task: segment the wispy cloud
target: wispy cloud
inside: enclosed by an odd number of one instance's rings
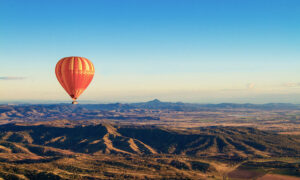
[[[255,87],[255,83],[248,83],[246,86],[247,89],[254,89]]]
[[[289,83],[284,83],[283,86],[286,87],[296,87],[300,86],[300,83],[288,82]]]
[[[19,77],[7,76],[3,76],[1,77],[0,75],[0,80],[22,80],[27,78],[25,77]]]

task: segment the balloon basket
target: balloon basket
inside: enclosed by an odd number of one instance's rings
[[[73,101],[72,104],[78,104],[78,102],[77,101]]]

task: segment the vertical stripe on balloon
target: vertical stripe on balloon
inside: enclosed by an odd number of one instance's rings
[[[90,70],[90,66],[87,60],[85,59],[83,59],[86,69],[89,73]]]
[[[78,70],[81,71],[82,71],[82,63],[80,58],[77,58],[78,66]]]

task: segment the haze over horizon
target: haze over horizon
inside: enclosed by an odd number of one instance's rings
[[[0,63],[0,101],[70,101],[69,97],[57,81],[54,71],[57,60],[67,56],[82,56],[91,60],[95,67],[95,76],[91,84],[81,96],[78,101],[117,102],[136,102],[152,100],[156,98],[162,101],[176,102],[217,103],[225,102],[242,103],[264,103],[275,102],[300,103],[300,75],[299,71],[300,63],[300,2],[296,0],[255,0],[239,1],[235,0],[221,1],[217,0],[205,1],[196,1],[192,0],[184,1],[171,0],[159,1],[139,1],[135,0],[123,1],[69,1],[31,1],[0,1],[0,8]]]

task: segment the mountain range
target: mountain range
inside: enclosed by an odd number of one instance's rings
[[[231,165],[254,166],[251,158],[264,159],[287,157],[300,158],[300,138],[296,136],[287,136],[245,127],[210,127],[181,130],[161,128],[154,126],[118,126],[110,124],[101,124],[93,126],[83,126],[61,127],[41,125],[7,124],[0,126],[0,177],[7,179],[99,179],[113,178],[118,179],[128,178],[139,179],[159,179],[163,178],[204,179],[227,175],[234,170]],[[297,170],[297,164],[287,164],[281,166],[290,166],[291,171]],[[110,168],[119,169],[119,171],[115,171]],[[222,171],[219,166],[224,166]],[[276,164],[285,163],[280,161]],[[233,164],[228,166],[224,164]]]
[[[81,120],[94,119],[106,119],[129,120],[160,120],[160,117],[156,114],[162,111],[194,112],[214,111],[242,109],[261,110],[265,110],[269,111],[274,110],[300,110],[300,105],[294,104],[277,103],[265,104],[234,104],[230,103],[214,104],[202,104],[180,103],[162,102],[156,99],[155,100],[143,103],[139,103],[123,104],[119,103],[107,104],[81,104],[77,105],[65,104],[44,104],[32,105],[28,104],[12,105],[0,105],[0,120],[3,120],[2,123],[6,123],[11,120],[18,120],[30,122],[63,119]]]
[[[186,130],[175,130],[156,127],[124,126],[119,127],[107,124],[102,124],[94,126],[58,127],[54,127],[41,125],[35,126],[27,126],[9,124],[0,126],[0,140],[15,143],[22,143],[27,148],[32,148],[32,145],[47,146],[61,149],[65,149],[80,153],[104,153],[147,154],[167,154],[188,155],[200,157],[217,157],[234,159],[235,158],[264,157],[289,155],[295,157],[300,155],[300,144],[298,139],[287,136],[259,130],[253,128],[235,127],[212,127],[198,128]],[[5,148],[1,150],[5,151]]]

